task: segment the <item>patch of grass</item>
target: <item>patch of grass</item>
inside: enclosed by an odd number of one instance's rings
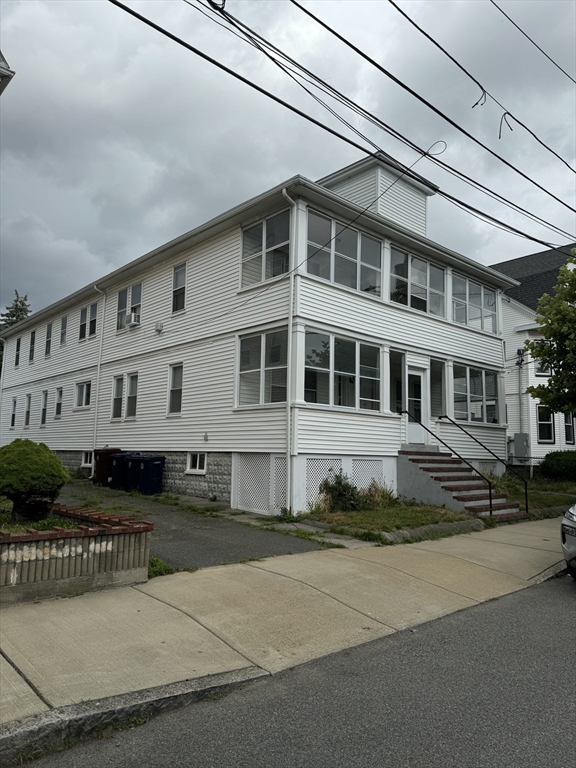
[[[37,521],[32,521],[12,522],[11,517],[11,511],[0,511],[0,530],[7,531],[13,533],[25,533],[29,527],[39,531],[44,531],[49,530],[56,526],[68,529],[75,529],[81,521],[74,521],[69,518],[65,518],[52,515],[43,520]]]
[[[136,728],[141,726],[145,724],[150,720],[150,716],[146,715],[138,715],[140,716],[135,716],[125,723],[117,726],[116,730],[120,731],[125,730]]]
[[[167,505],[172,506],[179,506],[180,504],[179,498],[177,496],[166,493],[162,493],[148,497],[144,496],[144,498],[149,498],[154,501],[158,503]],[[140,494],[138,495],[142,497],[144,495]]]
[[[39,759],[44,755],[44,751],[42,747],[38,746],[34,746],[30,747],[27,747],[19,751],[16,757],[15,762],[16,765],[24,765]]]
[[[570,506],[576,498],[576,481],[558,481],[550,480],[540,477],[528,479],[528,500],[530,517],[534,519],[545,517],[539,510],[557,506]],[[501,476],[492,476],[488,478],[493,482],[495,491],[505,494],[509,501],[519,503],[521,510],[525,509],[525,496],[524,483],[510,471]]]
[[[175,569],[159,558],[154,556],[149,557],[148,574],[148,578],[151,579],[159,576],[168,575],[175,573]]]
[[[304,518],[308,518],[329,524],[331,528],[344,526],[364,529],[368,531],[384,531],[388,532],[401,528],[411,528],[444,522],[453,522],[471,519],[468,516],[439,507],[400,503],[377,509],[360,510],[349,512],[328,512],[317,507],[313,508]]]
[[[58,753],[66,751],[72,748],[76,744],[76,740],[70,737],[65,737],[54,746],[54,751]]]

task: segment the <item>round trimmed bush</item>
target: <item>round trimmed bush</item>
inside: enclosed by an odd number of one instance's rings
[[[548,453],[539,468],[541,475],[548,479],[563,481],[576,481],[576,450],[569,451],[556,451]]]
[[[69,476],[58,457],[43,443],[39,443],[26,439],[18,439],[0,448],[0,494],[6,497],[13,502],[12,519],[22,518],[33,521],[43,519],[48,515],[51,506]]]

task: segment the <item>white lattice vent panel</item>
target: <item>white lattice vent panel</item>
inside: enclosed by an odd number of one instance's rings
[[[381,459],[352,459],[352,481],[354,485],[359,488],[367,488],[373,479],[381,485],[384,485],[383,464]]]
[[[271,491],[270,486],[270,454],[240,454],[238,458],[238,504],[241,509],[259,511],[265,513],[269,512]]]
[[[331,469],[334,473],[338,473],[342,468],[342,459],[324,459],[308,458],[306,462],[306,499],[308,504],[315,503],[318,497],[319,487],[323,480],[329,476]]]
[[[274,483],[273,487],[274,499],[274,510],[279,513],[282,508],[287,506],[287,479],[286,458],[275,456],[273,459]]]

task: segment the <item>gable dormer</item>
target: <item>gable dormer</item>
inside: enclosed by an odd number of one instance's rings
[[[317,183],[344,197],[359,206],[366,207],[371,211],[422,236],[426,236],[427,214],[427,198],[435,193],[437,187],[412,172],[408,176],[407,169],[389,159],[369,157],[342,169],[321,179]]]

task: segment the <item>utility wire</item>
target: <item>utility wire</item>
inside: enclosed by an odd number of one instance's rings
[[[369,156],[382,161],[382,154],[378,152],[372,152],[357,142],[337,131],[247,79],[175,35],[146,18],[117,0],[107,0],[110,2],[170,39],[244,83],[255,90],[267,96],[274,101],[281,104],[290,110],[334,136],[339,138]],[[499,224],[514,234],[545,246],[549,249],[559,250],[556,246],[519,230],[511,225],[505,223],[443,191],[437,190],[438,194],[483,217],[487,221]],[[421,181],[417,174],[396,162],[396,166],[400,169],[404,168],[403,173],[411,178]]]
[[[507,18],[509,22],[521,32],[545,57],[574,83],[576,84],[576,80],[554,61],[525,31],[509,16],[505,12],[494,0],[489,1]]]
[[[455,128],[460,132],[528,181],[572,212],[576,213],[576,209],[571,207],[560,198],[556,196],[504,158],[477,139],[471,134],[408,86],[389,72],[377,62],[315,15],[296,0],[289,1],[338,39],[375,67],[394,82],[412,95]]]
[[[576,174],[576,170],[563,158],[543,141],[529,128],[521,121],[510,112],[488,91],[484,87],[477,79],[430,35],[423,29],[403,10],[392,0],[387,1],[411,24],[424,36],[440,50],[465,74],[481,89],[482,95],[478,101],[473,105],[473,109],[487,96],[505,112],[501,119],[510,118],[523,128],[543,147],[551,153],[564,164],[567,168]]]
[[[420,154],[426,154],[423,149],[331,86],[290,57],[261,35],[233,16],[219,8],[219,12],[224,14],[229,24],[235,27],[239,32],[219,20],[218,16],[207,13],[201,2],[195,5],[189,0],[183,1],[212,21],[262,52],[293,79],[295,74],[302,78],[376,126],[381,128],[406,145]],[[557,233],[574,240],[575,236],[535,215],[435,157],[427,155],[429,160],[443,168],[449,173],[492,198],[517,211]],[[375,147],[374,143],[334,111],[300,82],[295,80],[304,90],[348,127]],[[295,68],[289,73],[285,65],[269,54],[270,49]],[[254,38],[258,39],[268,50],[264,49]],[[383,155],[387,154],[378,147]],[[396,162],[388,155],[392,161]]]

